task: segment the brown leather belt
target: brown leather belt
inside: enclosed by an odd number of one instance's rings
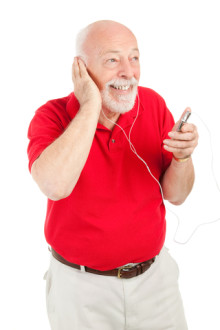
[[[104,271],[96,270],[85,266],[85,271],[91,273],[99,275],[112,276],[116,276],[119,278],[123,278],[128,279],[139,275],[142,274],[149,269],[152,264],[153,264],[155,260],[155,256],[154,258],[138,264],[134,266],[132,265],[128,265],[120,267],[115,269]],[[60,262],[71,267],[79,270],[81,269],[80,265],[75,264],[71,263],[66,260],[53,249],[51,248],[52,253],[53,257],[59,261]]]

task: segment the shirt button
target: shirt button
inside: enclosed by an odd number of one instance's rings
[[[112,143],[115,143],[115,139],[112,139]]]

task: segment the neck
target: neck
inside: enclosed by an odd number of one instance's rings
[[[111,111],[106,109],[102,109],[102,110],[99,117],[99,123],[101,124],[107,128],[111,130],[113,130],[114,127],[118,120],[120,116],[120,113],[111,112]],[[110,119],[111,121],[107,120]],[[104,115],[103,113],[104,111]],[[114,123],[112,123],[113,121]]]

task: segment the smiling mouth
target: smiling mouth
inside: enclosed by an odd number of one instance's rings
[[[119,86],[115,85],[110,85],[111,88],[118,90],[126,91],[132,86],[128,85],[117,85]]]

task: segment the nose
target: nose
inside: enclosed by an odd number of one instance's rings
[[[118,75],[119,75],[120,78],[123,78],[128,80],[132,78],[134,75],[134,73],[130,62],[128,61],[130,60],[124,60],[122,61],[121,61]]]

